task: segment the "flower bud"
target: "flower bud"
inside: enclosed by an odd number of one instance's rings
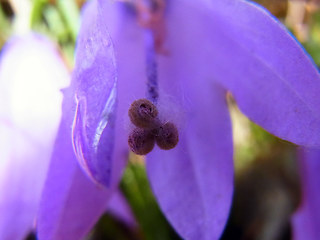
[[[169,150],[175,147],[177,144],[179,140],[179,136],[177,127],[172,123],[168,122],[159,127],[158,130],[156,137],[156,142],[159,147],[164,150]]]
[[[128,112],[131,122],[136,126],[142,128],[153,128],[157,121],[155,121],[158,115],[158,111],[156,107],[153,103],[146,99],[141,99],[134,101],[131,105]]]
[[[155,141],[154,136],[150,130],[143,129],[139,128],[135,128],[130,134],[128,139],[128,143],[131,150],[133,152],[138,155],[145,155],[152,151],[153,147],[154,149]]]

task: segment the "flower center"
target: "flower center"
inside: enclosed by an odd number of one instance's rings
[[[139,25],[145,28],[150,30],[153,34],[154,38],[154,46],[157,53],[163,53],[165,52],[163,48],[163,43],[165,36],[165,25],[164,16],[165,4],[165,0],[133,0],[134,5],[137,11],[138,17],[138,21]]]
[[[131,150],[135,153],[139,155],[145,155],[150,152],[151,152],[154,147],[155,143],[163,150],[169,150],[175,147],[179,140],[179,135],[177,127],[173,123],[169,122],[162,123],[158,117],[158,110],[156,106],[150,101],[146,99],[140,99],[133,102],[130,107],[128,112],[130,120],[137,127],[129,134],[128,143]]]

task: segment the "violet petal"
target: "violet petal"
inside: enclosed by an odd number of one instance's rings
[[[97,16],[109,23],[113,23],[109,29],[112,34],[112,39],[120,45],[115,45],[119,70],[117,90],[118,101],[116,110],[117,120],[115,123],[115,130],[114,139],[108,135],[108,131],[102,131],[106,135],[101,137],[102,141],[108,144],[108,141],[114,142],[114,146],[111,167],[111,180],[105,177],[97,170],[97,174],[104,178],[94,178],[102,182],[99,182],[106,186],[110,185],[111,189],[105,190],[94,185],[82,172],[78,166],[72,147],[71,134],[71,128],[73,121],[73,116],[76,109],[73,97],[74,92],[73,88],[78,82],[74,82],[72,87],[64,92],[65,96],[63,109],[64,117],[60,127],[59,134],[57,139],[50,169],[41,204],[38,222],[38,230],[40,240],[45,239],[51,240],[55,239],[64,240],[81,239],[91,228],[99,217],[107,208],[107,204],[119,181],[128,156],[127,135],[124,118],[127,116],[127,111],[130,104],[129,100],[142,97],[144,92],[143,83],[143,59],[141,55],[142,44],[138,45],[135,41],[131,41],[130,35],[136,40],[137,29],[131,27],[130,21],[123,22],[124,27],[120,29],[113,27],[113,24],[119,24],[116,17],[122,17],[115,11],[110,11],[114,14],[106,14],[104,18],[100,15]],[[83,21],[90,23],[96,19],[97,12],[97,1],[90,1],[83,15]],[[101,164],[111,164],[106,161],[104,156],[96,160]],[[103,69],[104,62],[99,62],[103,66],[95,66],[99,69]],[[95,71],[94,65],[90,71]],[[81,132],[83,129],[75,129]],[[108,21],[113,18],[115,21]],[[77,81],[78,77],[72,80]]]
[[[165,151],[156,149],[148,155],[147,164],[148,175],[154,192],[162,210],[177,232],[185,239],[218,239],[223,229],[227,219],[231,202],[233,187],[233,178],[232,141],[229,115],[225,98],[225,92],[217,87],[207,86],[197,88],[195,96],[189,95],[192,102],[187,108],[188,110],[186,114],[187,119],[184,127],[180,128],[180,139],[176,148],[169,151]]]
[[[107,211],[116,217],[120,220],[126,223],[128,226],[133,227],[137,226],[137,223],[130,207],[126,199],[120,190],[119,190],[115,192],[114,193],[108,205]]]
[[[142,34],[135,21],[125,8],[123,3],[118,3],[110,1],[105,1],[99,5],[97,1],[90,1],[88,9],[83,15],[83,25],[79,37],[79,42],[77,50],[77,63],[73,80],[79,85],[77,94],[82,96],[82,100],[86,103],[78,108],[74,126],[74,141],[77,154],[81,164],[89,175],[97,182],[105,186],[112,187],[117,184],[127,160],[128,155],[127,138],[128,134],[126,129],[128,108],[133,101],[144,96],[144,84],[145,76]],[[117,74],[115,71],[113,50],[111,46],[105,46],[106,42],[110,43],[109,30],[111,37],[115,44],[115,57],[117,61]],[[92,48],[94,53],[88,52],[87,48]],[[114,101],[117,94],[117,103],[115,108]],[[118,77],[118,82],[115,78],[116,73]]]
[[[60,89],[69,83],[69,73],[54,46],[45,38],[35,34],[29,34],[11,39],[2,50],[0,62],[0,100],[1,104],[0,111],[0,145],[1,149],[0,154],[0,239],[12,240],[23,239],[34,227],[34,223],[47,170],[57,129],[60,121],[62,96]]]
[[[315,240],[319,239],[320,235],[320,197],[319,190],[320,174],[319,176],[320,168],[320,150],[316,150],[304,149],[299,152],[300,158],[300,172],[302,183],[302,190],[303,196],[301,206],[295,214],[292,219],[293,227],[293,235],[295,240],[301,240],[306,239],[311,240]]]
[[[75,240],[82,239],[88,233],[105,210],[113,192],[113,189],[106,190],[94,184],[84,173],[77,162],[73,144],[77,144],[78,139],[83,146],[83,148],[87,147],[85,140],[76,138],[82,138],[82,131],[86,132],[86,125],[82,125],[88,122],[82,122],[80,113],[85,115],[82,117],[88,117],[84,108],[78,107],[81,102],[81,97],[86,100],[85,90],[81,89],[81,85],[86,79],[77,77],[77,74],[81,73],[81,68],[95,59],[93,55],[91,59],[87,56],[83,56],[84,64],[79,67],[79,72],[75,71],[73,81],[71,85],[68,89],[63,90],[64,96],[62,108],[62,118],[55,143],[50,165],[40,205],[37,222],[37,232],[39,240]],[[90,13],[91,9],[87,7],[85,13]],[[89,149],[83,149],[77,148],[78,151],[86,151]],[[92,122],[100,120],[93,117]],[[75,99],[75,93],[81,96]],[[89,48],[90,50],[87,54],[92,50],[95,53],[94,49]],[[78,56],[85,53],[78,52]],[[91,73],[88,70],[89,78]],[[100,87],[94,85],[94,88]],[[79,45],[83,44],[80,41]],[[88,89],[88,92],[93,91]],[[75,118],[75,111],[77,114]]]
[[[172,13],[169,12],[168,26],[172,25],[172,22],[176,22],[176,31],[175,35],[182,39],[181,44],[189,53],[188,57],[193,58],[200,68],[207,73],[207,78],[218,81],[233,93],[240,108],[250,119],[277,136],[300,145],[313,146],[320,146],[320,114],[319,110],[320,100],[318,96],[320,85],[319,73],[313,63],[300,45],[290,34],[281,23],[266,11],[252,2],[240,0],[212,1],[207,0],[200,4],[190,1],[182,0],[170,3]]]
[[[213,43],[217,46],[215,50],[213,62],[217,79],[232,92],[240,108],[250,119],[277,136],[300,145],[315,146],[320,146],[320,113],[319,108],[320,100],[319,96],[320,80],[318,71],[314,64],[302,47],[291,35],[286,28],[269,13],[261,7],[248,1],[231,1],[223,3],[223,9],[216,14],[221,14],[216,21],[217,29],[212,29],[216,37]]]
[[[71,134],[74,109],[73,94],[72,90],[68,89],[64,91],[63,114],[55,144],[49,169],[40,205],[37,223],[38,236],[39,240],[75,240],[82,239],[89,231],[105,210],[108,202],[113,192],[112,190],[106,190],[96,185],[83,173],[78,164],[73,150]]]
[[[114,44],[115,54],[117,65],[118,80],[117,87],[117,93],[118,99],[117,103],[115,129],[114,144],[111,181],[112,186],[117,185],[121,177],[122,172],[127,162],[128,156],[128,137],[130,129],[130,125],[128,115],[128,110],[132,102],[137,99],[144,98],[146,89],[146,77],[144,35],[140,28],[138,27],[136,18],[132,13],[132,9],[128,8],[127,3],[115,1],[90,1],[94,4],[98,4],[99,11],[98,13],[100,18],[104,21],[108,28],[112,40]]]
[[[114,52],[113,46],[105,22],[102,18],[98,18],[98,10],[96,4],[90,4],[85,9],[83,13],[82,23],[78,39],[76,53],[76,63],[73,75],[73,80],[72,84],[75,89],[76,111],[73,129],[73,142],[77,158],[86,172],[93,180],[106,186],[110,185],[112,157],[114,146],[114,130],[116,106],[117,84],[117,77]]]
[[[159,56],[159,110],[160,118],[164,121],[171,121],[178,126],[180,139],[176,148],[168,151],[160,150],[157,146],[147,157],[147,169],[152,188],[162,210],[177,232],[185,239],[218,239],[221,234],[227,220],[231,203],[233,187],[233,150],[231,132],[230,119],[225,97],[225,90],[208,80],[207,74],[209,70],[198,64],[197,47],[188,44],[192,42],[198,45],[198,36],[193,34],[192,27],[198,24],[193,11],[181,5],[182,1],[172,1],[169,5],[167,16],[167,37],[165,46],[169,52],[168,56]],[[208,23],[199,22],[200,25]],[[202,45],[205,49],[208,46]]]

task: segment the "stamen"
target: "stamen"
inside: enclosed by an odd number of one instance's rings
[[[153,135],[151,130],[139,128],[135,128],[131,133],[129,136],[128,141],[129,146],[132,151],[138,155],[145,155],[152,151],[152,148],[153,150],[155,144],[155,140],[154,135]]]
[[[142,128],[154,128],[156,123],[156,119],[158,115],[158,111],[156,107],[153,103],[146,99],[140,99],[135,101],[131,104],[131,105],[128,112],[131,122],[136,126]]]
[[[171,122],[167,122],[158,128],[158,132],[156,136],[155,135],[157,145],[162,149],[165,150],[169,150],[175,147],[177,144],[179,140],[179,135],[177,127],[172,123]]]
[[[171,122],[162,123],[158,117],[158,109],[153,103],[146,99],[140,99],[133,102],[130,107],[128,112],[130,120],[136,127],[130,134],[128,139],[128,143],[131,150],[135,153],[139,155],[145,155],[151,151],[154,147],[155,143],[163,150],[169,150],[175,147],[179,140],[179,135],[177,127]]]

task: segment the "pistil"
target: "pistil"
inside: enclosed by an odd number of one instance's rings
[[[158,84],[157,61],[157,54],[164,54],[165,52],[163,44],[165,37],[165,25],[164,16],[165,4],[165,0],[133,0],[133,2],[137,12],[137,16],[139,25],[145,29],[146,60],[147,89],[147,98],[151,101],[155,103],[157,102],[159,96],[158,91]]]

